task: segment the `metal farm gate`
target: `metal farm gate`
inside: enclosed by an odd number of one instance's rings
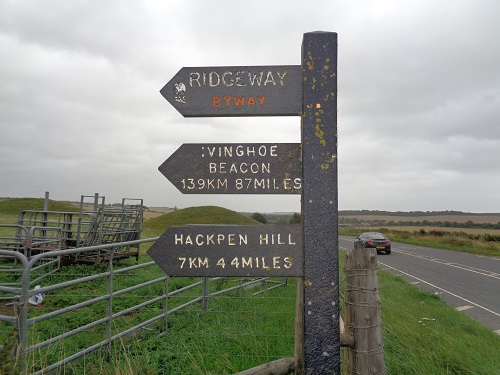
[[[87,247],[139,240],[142,228],[143,214],[143,199],[123,198],[121,204],[105,205],[105,198],[96,194],[92,205],[84,203],[87,196],[81,196],[79,212],[68,212],[41,210],[22,210],[19,215],[15,233],[0,238],[0,248],[19,251],[26,255],[28,259],[33,255],[46,251]],[[99,263],[107,260],[112,251],[114,258],[138,257],[139,251],[139,245],[122,245],[89,253],[73,255],[62,258],[63,263]]]
[[[113,243],[95,246],[45,252],[34,255],[28,260],[22,252],[0,249],[0,259],[16,260],[20,272],[17,276],[18,283],[9,285],[0,281],[0,302],[8,300],[0,311],[0,355],[5,352],[4,357],[16,362],[22,374],[42,374],[64,368],[67,364],[97,350],[102,350],[112,357],[114,343],[118,343],[127,336],[135,337],[156,335],[163,336],[167,330],[167,317],[173,313],[198,304],[203,311],[207,311],[210,298],[236,290],[242,290],[255,285],[262,285],[260,292],[287,285],[287,279],[273,280],[265,278],[235,279],[225,288],[217,287],[222,277],[190,279],[188,284],[180,288],[169,288],[168,278],[153,261],[133,264],[117,264],[114,260]],[[66,267],[62,267],[49,274],[45,272],[42,281],[39,275],[40,269],[55,258],[68,257],[72,259],[89,259],[85,253],[95,253],[108,251],[107,261],[97,270],[85,276],[75,277],[64,271]],[[152,243],[159,238],[150,238],[128,243],[119,243],[115,246],[131,247],[144,243]],[[49,331],[43,327],[52,327]],[[68,350],[70,341],[72,350]]]

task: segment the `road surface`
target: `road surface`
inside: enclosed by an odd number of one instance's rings
[[[455,308],[488,327],[500,335],[500,257],[482,256],[392,242],[392,253],[388,255],[378,254],[378,264],[379,268],[402,277],[410,283],[440,295],[442,299]],[[354,237],[350,236],[339,236],[339,243],[341,248],[352,249]]]

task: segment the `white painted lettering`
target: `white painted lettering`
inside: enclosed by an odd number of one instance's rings
[[[255,72],[242,70],[236,71],[226,71],[220,72],[214,71],[208,72],[201,72],[193,71],[189,73],[188,78],[190,87],[216,87],[220,86],[231,87],[246,87],[247,85],[259,87],[268,85],[277,86],[277,85],[284,86],[285,84],[285,77],[288,73],[288,71],[270,71],[272,70]],[[275,77],[276,75],[278,79],[278,84]]]
[[[211,234],[207,235],[206,242],[207,245],[215,245],[215,243],[213,239],[215,235],[213,234],[209,235]]]
[[[183,190],[192,190],[196,189],[200,190],[221,189],[228,189],[228,183],[227,179],[205,179],[201,178],[196,180],[189,178],[187,179],[182,179],[181,182]],[[217,173],[217,164],[213,162],[213,166],[209,164],[209,169],[210,173]]]
[[[290,178],[285,178],[283,181],[283,186],[285,190],[289,190],[290,189],[290,185],[288,184],[292,181],[291,180]]]
[[[182,244],[183,242],[183,235],[181,234],[175,233],[174,238],[174,245]]]
[[[298,190],[301,189],[301,178],[295,178],[294,181],[294,189]]]
[[[282,245],[286,243],[282,241],[281,238],[281,234],[278,233],[277,236],[277,243],[278,245]]]
[[[228,86],[228,87],[233,86],[234,82],[233,77],[232,79],[232,72],[224,72],[222,75],[222,81],[223,85]],[[229,75],[231,76],[226,82],[226,76]]]
[[[189,266],[190,270],[192,268],[198,268],[196,264],[196,260],[198,259],[189,257]]]
[[[214,71],[213,71],[209,73],[209,86],[211,87],[215,87],[219,85],[220,83],[220,77],[218,73]]]
[[[243,74],[246,72],[244,71],[237,71],[236,74],[236,85],[240,87],[242,87],[246,86],[246,83],[243,82]]]
[[[284,79],[285,75],[289,72],[285,71],[283,72],[283,76],[282,74],[281,76],[279,71],[277,71],[277,75],[279,76],[280,80],[280,85],[283,86],[284,86]]]
[[[189,83],[190,87],[193,87],[193,82],[196,82],[199,88],[201,85],[199,81],[200,79],[200,74],[197,72],[192,72],[189,76]]]
[[[203,236],[202,234],[198,234],[197,236],[196,234],[196,238],[195,241],[198,246],[200,246],[204,245]]]
[[[248,258],[242,257],[242,268],[253,268],[253,258],[251,257]]]
[[[277,145],[274,145],[270,146],[270,156],[276,157],[277,155]]]
[[[209,268],[208,259],[206,256],[204,259],[198,258],[199,260],[199,266],[200,268],[204,266],[206,267],[204,268]]]
[[[248,245],[248,235],[246,234],[239,234],[239,244],[242,245]]]
[[[261,85],[263,74],[265,72],[261,71],[259,76],[257,76],[257,74],[249,72],[248,74],[249,78],[249,83],[250,81],[251,86],[258,85],[256,86],[261,86]]]
[[[265,189],[265,183],[264,179],[255,179],[254,182],[254,189],[257,190],[259,188]]]
[[[236,167],[236,164],[232,163],[230,169],[230,173],[238,173],[238,171]],[[245,169],[246,163],[242,162],[244,163],[240,163],[240,170],[241,170]],[[247,172],[243,172],[241,173],[245,173]]]
[[[265,258],[266,257],[261,257],[261,268],[265,270],[270,270],[270,266],[266,265]]]
[[[269,83],[272,83],[272,85],[276,85],[273,75],[271,71],[268,71],[267,74],[266,79],[264,83],[264,87],[265,86]]]

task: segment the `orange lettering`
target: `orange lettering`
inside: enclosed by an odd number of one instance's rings
[[[224,99],[226,103],[226,106],[229,106],[230,104],[231,98],[233,97],[229,96],[224,96]]]
[[[220,96],[213,96],[213,106],[215,107],[219,107],[221,104],[221,100]]]
[[[253,96],[250,96],[248,100],[248,101],[247,105],[249,106],[251,105],[256,106],[255,100],[254,100]]]
[[[240,97],[237,97],[233,96],[234,100],[236,106],[240,106],[244,105],[245,98],[244,96]]]
[[[261,106],[265,105],[264,104],[264,101],[266,97],[265,98],[265,94],[264,96],[258,96],[258,99]]]

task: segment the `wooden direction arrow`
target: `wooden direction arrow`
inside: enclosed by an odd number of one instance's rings
[[[220,276],[227,277],[251,276],[256,277],[297,277],[303,274],[302,233],[300,225],[264,225],[246,226],[206,225],[193,225],[181,227],[170,227],[150,248],[147,253],[164,271],[168,276],[191,277],[205,276],[214,277]]]
[[[284,66],[243,66],[221,67],[183,67],[160,91],[167,101],[171,104],[185,117],[252,116],[299,116],[302,110],[301,104],[302,86],[302,74],[300,65],[286,65]]]
[[[301,194],[302,167],[300,144],[291,143],[279,144],[264,143],[258,144],[254,143],[250,144],[183,144],[157,169],[184,194]]]

